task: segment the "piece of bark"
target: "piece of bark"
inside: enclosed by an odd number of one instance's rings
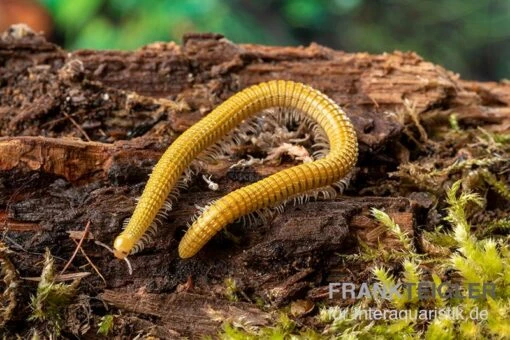
[[[62,60],[65,65],[77,59],[82,63],[84,76],[88,79],[98,81],[109,87],[136,92],[140,94],[172,99],[180,109],[168,111],[169,127],[176,132],[181,132],[230,95],[252,84],[272,79],[291,79],[304,82],[324,92],[346,109],[356,128],[362,150],[377,150],[398,134],[402,126],[383,112],[401,109],[404,98],[414,103],[419,112],[441,104],[455,93],[455,84],[451,81],[449,73],[411,53],[398,53],[376,56],[365,54],[349,54],[335,51],[316,45],[305,48],[277,47],[270,48],[256,45],[236,45],[217,35],[190,35],[185,38],[183,47],[173,44],[155,43],[135,52],[101,51],[79,51],[65,55],[53,45],[46,46],[45,53],[50,50],[54,59]],[[8,120],[14,115],[18,117],[45,117],[46,124],[52,113],[64,110],[70,115],[77,114],[84,115],[79,104],[66,106],[66,98],[71,96],[60,93],[53,94],[53,102],[47,100],[40,104],[46,111],[36,114],[10,111],[11,103],[8,92],[0,108]],[[14,70],[19,69],[19,62],[26,69],[40,69],[45,63],[39,58],[33,58],[35,64],[30,67],[20,55],[22,50],[38,55],[38,48],[30,49],[28,37],[23,37],[17,46],[17,40],[10,38],[0,43],[0,61],[9,60]],[[107,93],[115,106],[101,104],[101,97],[94,101],[93,111],[103,111],[115,116],[123,109],[125,100],[121,94],[119,100],[113,90],[102,90],[95,89],[95,93]],[[27,96],[17,106],[32,102],[41,87],[49,76],[45,74],[43,81],[36,77],[25,84],[21,78],[17,83],[25,85],[23,91]],[[82,84],[67,85],[64,94],[74,89],[75,98],[87,98],[88,81],[84,80]],[[109,139],[115,139],[115,129],[107,125],[102,118],[98,120]],[[49,133],[25,127],[24,131],[32,135]],[[47,67],[43,72],[57,73],[58,67]],[[62,77],[55,76],[55,83],[63,83]],[[160,105],[154,103],[154,111],[158,110]],[[25,122],[39,125],[40,121]],[[96,115],[92,112],[87,115],[92,118]],[[9,133],[17,133],[16,128]]]
[[[68,181],[73,182],[80,180],[104,179],[110,175],[115,176],[116,169],[127,166],[145,168],[150,168],[161,155],[161,151],[151,151],[150,147],[154,147],[155,142],[147,139],[125,142],[121,141],[114,144],[110,144],[95,142],[85,142],[79,139],[34,137],[5,137],[0,139],[0,153],[2,157],[0,164],[0,170],[36,171],[64,178]],[[156,145],[157,149],[161,150],[161,145]],[[130,169],[124,169],[127,173]]]

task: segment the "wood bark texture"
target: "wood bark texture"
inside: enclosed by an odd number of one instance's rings
[[[410,158],[402,144],[403,132],[409,122],[397,118],[408,102],[424,122],[447,120],[450,113],[455,111],[461,124],[479,124],[488,129],[506,131],[510,123],[510,85],[506,83],[483,83],[461,80],[458,76],[412,53],[396,52],[378,55],[337,51],[315,44],[305,47],[275,47],[233,43],[217,34],[193,34],[185,36],[181,45],[173,43],[155,43],[131,52],[82,50],[70,52],[48,42],[39,34],[14,27],[2,34],[0,41],[0,225],[4,242],[11,251],[9,256],[21,277],[37,277],[41,274],[43,253],[47,247],[55,257],[57,268],[61,269],[77,247],[69,233],[83,230],[89,220],[93,238],[110,245],[121,229],[122,221],[131,214],[153,166],[167,146],[182,132],[234,93],[253,84],[274,79],[288,79],[305,83],[327,94],[346,110],[356,129],[360,145],[360,157],[353,181],[344,196],[331,201],[319,201],[287,208],[284,213],[262,226],[232,226],[227,233],[216,236],[194,259],[180,260],[177,254],[177,246],[195,207],[286,166],[257,165],[241,170],[229,169],[238,159],[234,158],[207,165],[205,169],[221,187],[213,193],[199,175],[176,205],[153,241],[140,253],[130,257],[134,275],[129,275],[125,264],[90,239],[84,241],[82,248],[107,281],[96,275],[80,252],[67,272],[92,272],[80,283],[80,294],[88,297],[92,316],[76,315],[76,324],[83,324],[106,313],[105,305],[122,311],[125,336],[150,328],[161,338],[215,334],[223,322],[249,319],[254,325],[267,325],[275,316],[271,312],[299,298],[315,302],[327,301],[327,283],[334,281],[359,281],[369,276],[369,268],[348,268],[342,265],[341,254],[353,254],[360,239],[370,246],[382,242],[391,248],[399,245],[370,215],[369,208],[385,209],[410,235],[420,232],[420,226],[426,225],[433,202],[426,194],[417,191],[405,196],[386,194],[384,189],[364,191]],[[36,288],[32,281],[21,281],[18,307],[8,325],[19,332],[30,311],[26,304]],[[235,280],[238,290],[247,295],[232,303],[225,294],[226,278]],[[271,308],[264,310],[258,309],[253,297],[260,297]],[[93,327],[83,336],[94,339],[97,329]]]

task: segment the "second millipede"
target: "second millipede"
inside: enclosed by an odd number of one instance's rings
[[[264,110],[272,108],[284,108],[298,111],[315,121],[324,131],[329,141],[330,151],[326,157],[283,170],[254,183],[238,189],[226,195],[209,205],[193,223],[179,244],[178,250],[180,258],[188,258],[194,255],[221,229],[243,216],[263,208],[272,207],[292,197],[311,190],[327,186],[344,178],[351,170],[357,161],[358,149],[356,133],[345,112],[332,100],[322,93],[306,85],[292,81],[274,80],[249,87],[231,97],[216,108],[209,114],[179,136],[164,153],[154,168],[142,195],[126,228],[117,237],[114,242],[114,255],[121,259],[127,257],[147,230],[164,204],[167,197],[185,170],[202,151],[217,142],[245,120]]]

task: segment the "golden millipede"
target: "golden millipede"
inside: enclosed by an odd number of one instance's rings
[[[272,108],[284,108],[298,111],[314,120],[324,131],[329,141],[330,151],[326,157],[283,170],[254,183],[236,190],[210,204],[194,222],[184,236],[179,245],[178,250],[180,258],[188,258],[194,255],[221,229],[243,216],[261,209],[272,207],[294,196],[335,183],[346,176],[357,162],[358,150],[356,133],[345,112],[332,100],[324,94],[306,85],[292,81],[274,80],[249,87],[231,97],[216,108],[209,114],[184,132],[170,145],[154,168],[141,197],[127,226],[114,242],[114,253],[116,257],[123,259],[130,253],[149,227],[164,204],[167,197],[185,170],[202,151],[217,142],[242,122],[264,110]]]

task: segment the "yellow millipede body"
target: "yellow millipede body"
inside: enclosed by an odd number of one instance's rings
[[[354,128],[343,110],[326,95],[306,85],[291,81],[275,80],[252,86],[234,95],[220,105],[209,114],[178,137],[165,152],[154,168],[141,197],[127,226],[114,242],[114,255],[119,258],[125,258],[146,232],[165,202],[168,195],[190,163],[206,148],[216,143],[241,123],[262,111],[271,108],[284,108],[298,111],[315,121],[324,131],[329,141],[330,151],[326,157],[283,170],[254,183],[236,190],[210,204],[194,222],[181,241],[178,249],[180,257],[187,258],[194,255],[219,231],[227,225],[245,215],[261,209],[275,206],[299,194],[335,183],[346,176],[356,163],[358,154],[357,138]]]

